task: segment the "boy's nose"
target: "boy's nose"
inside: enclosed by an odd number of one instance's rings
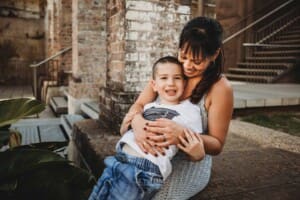
[[[173,85],[174,83],[174,82],[173,78],[169,78],[167,82],[168,85]]]

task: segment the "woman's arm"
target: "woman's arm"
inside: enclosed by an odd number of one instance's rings
[[[205,149],[205,154],[215,155],[219,154],[222,150],[227,134],[229,126],[230,121],[232,116],[233,106],[233,92],[231,87],[229,83],[226,78],[221,78],[211,89],[208,94],[205,101],[205,105],[207,109],[208,113],[208,135],[201,135]],[[160,119],[160,120],[149,122],[146,127],[148,131],[159,133],[160,135],[151,136],[151,139],[155,141],[157,145],[161,147],[165,147],[171,144],[178,144],[178,139],[175,138],[185,137],[184,128],[178,124],[171,120],[165,119]],[[195,155],[195,152],[185,152],[190,155]]]
[[[211,90],[208,94],[206,100],[206,106],[208,113],[208,135],[201,135],[204,143],[205,151],[207,154],[216,155],[221,152],[224,145],[233,111],[233,91],[231,86],[228,80],[223,77],[216,83],[214,85]]]
[[[136,114],[141,114],[145,105],[146,104],[154,100],[156,95],[151,86],[149,82],[144,89],[139,95],[137,99],[134,103],[130,108],[128,112],[125,116],[122,122],[120,130],[121,135],[122,135],[127,131],[129,126],[130,126],[132,121],[134,118]],[[137,124],[133,125],[136,126],[137,126]]]

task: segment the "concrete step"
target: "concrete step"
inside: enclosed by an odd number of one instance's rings
[[[12,124],[11,129],[15,129],[21,133],[22,137],[22,145],[27,145],[36,143],[47,142],[67,142],[68,138],[62,126],[61,127],[60,119],[55,118],[53,119],[23,119],[19,121],[16,123]]]
[[[263,69],[279,69],[283,70],[288,69],[294,66],[292,65],[294,64],[288,63],[257,63],[245,62],[241,62],[236,64],[238,65],[238,66],[242,68],[246,68]]]
[[[66,115],[61,115],[60,120],[60,122],[65,131],[67,135],[69,140],[73,139],[72,138],[72,130],[74,123],[80,121],[84,119],[84,117],[80,115],[76,114],[70,114]]]
[[[289,63],[289,62],[293,63],[296,62],[297,58],[298,57],[292,56],[286,56],[282,57],[280,56],[272,57],[269,56],[265,57],[246,57],[246,60],[252,62],[250,61],[261,62],[285,62]]]
[[[53,111],[54,112],[56,116],[58,116],[62,114],[67,114],[68,112],[67,98],[65,97],[59,96],[55,96],[57,97],[52,97],[50,100],[50,106]]]
[[[287,35],[300,34],[300,30],[289,30],[287,31],[286,31],[282,34]]]
[[[99,117],[100,110],[99,107],[99,102],[95,101],[88,101],[90,102],[85,102],[81,104],[81,108],[80,106],[82,112],[86,114],[89,118],[94,119],[98,119]]]
[[[285,71],[283,70],[266,69],[259,69],[243,68],[229,68],[229,73],[236,74],[253,75],[254,75],[271,76],[273,76],[271,77],[277,76],[283,72]]]
[[[285,34],[277,36],[276,35],[276,39],[299,39],[300,37],[300,35],[299,34],[295,34],[283,35]]]
[[[266,76],[247,75],[231,74],[226,73],[225,75],[229,80],[240,81],[247,82],[264,83],[270,83],[272,79],[272,77]]]
[[[299,50],[300,46],[300,45],[294,44],[296,45],[292,44],[287,45],[289,46],[279,46],[281,47],[275,46],[261,47],[260,50],[263,51],[271,51],[269,50],[274,51],[282,51],[295,50]],[[283,44],[279,44],[277,45],[281,45]]]
[[[259,56],[265,56],[263,55],[270,56],[299,56],[300,58],[300,51],[299,49],[297,50],[272,50],[256,51],[255,50],[254,55]]]
[[[270,41],[270,44],[300,44],[300,39],[287,39],[283,40],[278,40]]]

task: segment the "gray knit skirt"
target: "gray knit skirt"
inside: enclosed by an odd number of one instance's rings
[[[207,185],[209,181],[211,172],[212,161],[212,157],[207,154],[202,161],[196,162],[189,161],[184,154],[180,152],[172,160],[173,171],[169,177],[168,177],[160,191],[155,195],[154,200],[185,200],[190,198],[198,193],[204,189]]]

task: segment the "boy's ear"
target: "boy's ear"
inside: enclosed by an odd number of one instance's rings
[[[153,89],[153,91],[157,92],[155,80],[152,79],[150,82],[151,85]]]

